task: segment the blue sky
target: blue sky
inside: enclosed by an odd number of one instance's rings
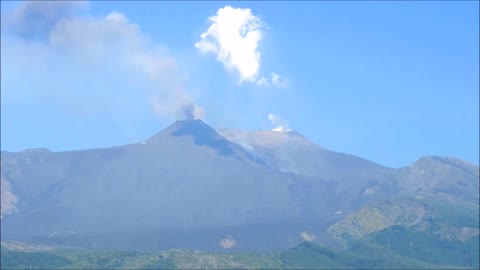
[[[458,157],[479,165],[479,27],[478,2],[430,1],[415,1],[247,2],[111,2],[95,1],[86,3],[54,3],[2,2],[1,113],[1,149],[9,151],[19,151],[26,148],[46,147],[54,151],[113,146],[142,141],[183,116],[186,107],[215,128],[272,129],[280,125],[297,131],[325,148],[357,155],[391,167],[405,166],[424,155],[437,155]],[[236,15],[247,24],[251,39],[230,43],[224,37],[234,32],[230,22]],[[213,24],[226,31],[208,31]],[[269,121],[268,114],[276,115],[276,123]],[[274,80],[272,72],[279,76]]]

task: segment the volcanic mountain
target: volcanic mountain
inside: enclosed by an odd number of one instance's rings
[[[227,235],[235,240],[233,248],[249,250],[253,248],[268,250],[290,247],[304,240],[302,236],[306,231],[317,236],[317,241],[330,242],[326,228],[371,202],[398,196],[413,196],[419,192],[441,193],[471,201],[478,197],[478,167],[456,159],[424,158],[411,166],[398,169],[388,168],[356,156],[330,151],[317,145],[296,132],[222,130],[216,131],[201,120],[187,120],[176,122],[143,142],[109,148],[59,152],[52,152],[46,149],[32,149],[19,152],[1,152],[2,207],[2,239],[36,239],[40,241],[55,241],[70,245],[88,245],[121,246],[152,250],[176,247],[187,248],[219,248],[218,243]],[[447,172],[445,178],[435,176]]]

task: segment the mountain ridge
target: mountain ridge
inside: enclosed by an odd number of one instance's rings
[[[291,136],[299,137],[321,149],[322,149],[344,155],[357,156],[352,154],[331,150],[318,145],[295,130],[283,131],[261,130],[263,129],[244,130],[232,128],[223,128],[215,129],[200,119],[190,119],[186,120],[177,120],[172,123],[153,135],[141,141],[133,143],[93,148],[65,150],[59,151],[54,151],[44,147],[40,147],[26,148],[22,150],[16,151],[1,150],[1,153],[11,153],[34,152],[40,153],[41,152],[59,153],[63,152],[82,151],[108,149],[130,145],[140,144],[150,142],[151,143],[155,143],[155,138],[161,137],[165,133],[174,132],[174,130],[179,128],[186,123],[197,123],[198,126],[206,127],[215,133],[232,141],[228,136],[224,136],[225,133],[232,132],[260,133],[271,134],[284,134]],[[467,164],[471,167],[480,167],[478,165],[466,160],[457,157],[436,155],[422,155],[410,163],[399,167],[390,167],[377,163],[381,166],[392,169],[398,169],[414,165],[416,163],[430,159],[450,160],[462,163]],[[181,136],[182,131],[176,134]],[[369,161],[368,159],[364,159]]]
[[[60,236],[57,232],[84,232],[110,239],[105,233],[110,232],[125,236],[127,231],[150,232],[159,229],[162,235],[141,239],[149,239],[151,249],[165,249],[175,242],[162,238],[169,228],[180,228],[178,232],[169,234],[187,247],[200,243],[211,249],[218,248],[218,240],[225,234],[232,235],[238,249],[255,248],[259,241],[276,243],[277,248],[287,248],[298,243],[305,237],[330,242],[326,228],[343,220],[367,204],[401,196],[414,197],[423,194],[435,194],[448,201],[452,198],[474,204],[478,197],[478,168],[458,159],[431,157],[420,158],[416,163],[397,169],[388,168],[362,158],[329,150],[321,147],[296,132],[215,130],[199,119],[176,122],[142,142],[106,148],[56,152],[43,149],[17,152],[2,152],[1,167],[2,187],[2,237],[14,239],[20,237],[74,242],[81,239],[82,244],[94,244],[96,239],[81,233]],[[135,242],[134,235],[125,238]],[[105,244],[114,242],[105,240]]]

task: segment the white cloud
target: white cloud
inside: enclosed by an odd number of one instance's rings
[[[272,73],[272,84],[279,87],[283,88],[288,86],[288,83],[286,79],[281,77],[281,76],[273,72]]]
[[[63,2],[34,2],[22,3],[10,16],[14,23],[12,27],[14,35],[2,43],[2,52],[14,52],[18,55],[31,55],[30,48],[40,46],[46,53],[41,63],[31,63],[33,67],[25,65],[17,69],[26,73],[30,70],[38,73],[43,72],[42,68],[46,67],[52,75],[60,71],[78,80],[82,80],[91,87],[88,91],[97,92],[90,94],[102,98],[107,105],[99,108],[105,110],[107,106],[117,111],[112,113],[116,114],[126,107],[131,100],[141,100],[161,117],[172,118],[203,118],[203,109],[194,104],[192,99],[182,87],[176,61],[163,46],[151,42],[138,25],[131,23],[123,13],[112,12],[102,17],[73,16],[73,12],[66,12],[77,5],[68,6]],[[62,101],[70,104],[65,107],[78,107],[77,97],[80,93],[75,93],[74,97],[64,98],[70,89],[78,89],[82,87],[73,83],[67,86],[59,84],[64,78],[47,81],[42,81],[44,89],[49,89],[45,95],[52,99],[63,97]],[[42,14],[44,23],[41,30],[43,37],[34,36],[35,42],[31,43],[32,35],[26,35],[32,24],[39,20],[36,15]],[[2,65],[7,64],[18,65],[13,56],[2,61]],[[127,82],[130,82],[137,87],[127,87]],[[122,99],[126,100],[121,105],[117,102]],[[23,45],[15,47],[15,43]]]
[[[264,86],[287,87],[287,81],[274,72],[271,73],[272,79],[266,79],[263,75],[259,78],[261,62],[261,54],[258,49],[261,40],[263,36],[266,25],[260,18],[254,15],[250,9],[234,8],[226,6],[217,11],[216,15],[209,17],[211,24],[207,31],[201,34],[201,40],[193,45],[202,52],[215,54],[217,60],[223,64],[226,69],[237,73],[239,78],[239,84],[246,82],[255,82],[260,86]]]
[[[276,73],[275,72],[271,72],[271,79],[268,79],[263,76],[259,77],[261,78],[257,80],[257,84],[260,86],[274,86],[280,88],[284,88],[288,87],[288,82],[287,80]]]
[[[255,82],[260,68],[260,53],[257,49],[262,36],[262,32],[264,25],[260,18],[253,15],[250,9],[234,8],[227,6],[218,10],[216,15],[209,18],[211,25],[206,32],[202,33],[200,42],[195,43],[195,47],[205,53],[212,53],[216,54],[218,60],[228,69],[238,72],[240,83],[247,81]]]
[[[269,113],[268,116],[268,118],[274,127],[272,130],[272,131],[283,132],[287,132],[292,130],[290,129],[289,128],[288,121],[287,121],[276,114]]]
[[[270,85],[270,81],[263,76],[259,79],[258,78],[257,84],[260,86],[268,86]]]

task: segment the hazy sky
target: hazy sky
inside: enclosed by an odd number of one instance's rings
[[[102,2],[2,2],[1,55],[1,149],[17,152],[26,148],[45,147],[55,151],[112,146],[142,141],[164,128],[177,118],[200,117],[215,128],[268,129],[293,129],[327,149],[354,154],[391,167],[405,166],[424,155],[442,155],[462,158],[479,165],[479,2],[438,1],[302,2]]]

